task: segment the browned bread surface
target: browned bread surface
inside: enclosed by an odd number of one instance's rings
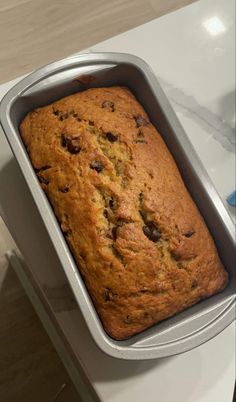
[[[186,189],[176,165],[162,138],[150,122],[146,113],[128,89],[119,87],[112,87],[87,90],[64,98],[48,106],[35,110],[27,115],[21,124],[20,131],[31,160],[42,186],[50,201],[106,331],[112,338],[123,340],[223,289],[227,282],[227,274],[220,261],[215,246],[202,217]]]

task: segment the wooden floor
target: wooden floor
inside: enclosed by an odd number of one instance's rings
[[[106,39],[192,2],[191,0],[63,0],[0,0],[0,82],[4,82],[28,72],[41,65],[63,57]],[[0,402],[79,402],[79,398],[68,376],[14,273],[7,264],[4,254],[6,250],[12,247],[13,243],[0,217]],[[58,391],[63,384],[67,384],[64,390],[56,397]]]
[[[0,0],[0,82],[4,82],[54,60],[61,58],[83,49],[141,24],[192,2],[194,0],[49,0]]]
[[[41,323],[37,317],[13,270],[8,264],[2,254],[5,248],[11,248],[13,243],[5,229],[1,220],[0,223],[0,251],[1,255],[0,260],[0,402],[79,402],[80,400],[71,381],[51,343]]]

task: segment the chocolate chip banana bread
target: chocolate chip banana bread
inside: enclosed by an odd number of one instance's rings
[[[185,187],[177,167],[163,140],[151,123],[146,113],[128,89],[119,87],[90,89],[64,98],[50,105],[33,111],[26,116],[20,126],[20,132],[39,180],[51,203],[105,329],[112,338],[123,340],[223,289],[227,283],[227,274],[220,261],[214,244],[203,219]]]

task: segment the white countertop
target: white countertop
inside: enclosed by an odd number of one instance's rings
[[[154,70],[184,127],[223,200],[234,190],[235,182],[234,168],[235,164],[235,136],[233,127],[235,123],[235,43],[234,39],[235,21],[234,0],[203,0],[92,47],[91,51],[117,51],[136,54],[146,60]],[[178,356],[159,360],[138,362],[120,361],[104,355],[93,342],[85,324],[76,306],[62,307],[65,297],[63,295],[59,304],[54,301],[66,280],[48,249],[47,259],[38,244],[40,235],[43,247],[43,230],[40,226],[37,214],[5,139],[0,135],[0,174],[7,174],[10,189],[7,195],[1,191],[6,190],[7,186],[2,185],[0,176],[0,210],[26,259],[53,306],[55,314],[88,374],[91,381],[103,402],[137,402],[145,400],[149,402],[231,402],[235,378],[235,325],[233,324],[212,340],[194,350]],[[12,82],[0,86],[0,98],[12,86]],[[19,230],[24,222],[24,235],[19,235]],[[227,207],[232,217],[235,218],[235,211]]]

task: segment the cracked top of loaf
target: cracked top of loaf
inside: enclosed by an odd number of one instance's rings
[[[45,107],[34,110],[26,116],[20,126],[20,131],[32,163],[42,187],[49,199],[105,329],[110,336],[119,340],[125,339],[223,289],[227,283],[227,274],[220,261],[215,246],[202,217],[186,189],[177,167],[163,140],[150,121],[143,108],[128,89],[119,87],[89,89],[64,98]]]

